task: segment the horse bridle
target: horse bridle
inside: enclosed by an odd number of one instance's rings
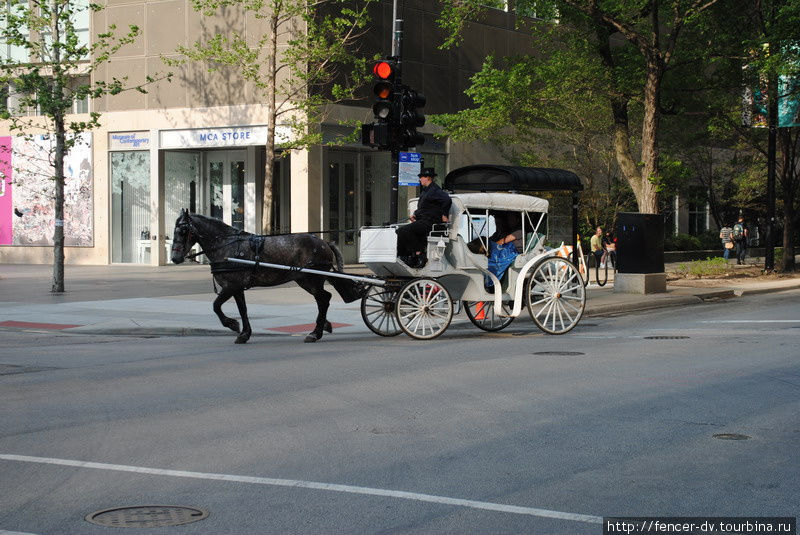
[[[192,222],[191,217],[187,210],[183,210],[183,217],[185,219],[176,225],[176,230],[183,230],[187,232],[186,236],[182,243],[173,245],[179,252],[183,254],[187,244],[192,239],[198,244],[200,238],[209,243],[228,236],[237,236],[236,239],[224,243],[207,250],[202,250],[196,253],[185,255],[184,258],[192,260],[198,256],[203,255],[241,240],[241,231],[238,231],[234,234],[220,235],[208,240],[199,232]]]

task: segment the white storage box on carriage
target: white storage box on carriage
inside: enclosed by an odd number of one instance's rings
[[[397,236],[395,231],[395,227],[381,228],[361,228],[360,233],[359,258],[359,263],[378,262],[395,262],[397,258]]]

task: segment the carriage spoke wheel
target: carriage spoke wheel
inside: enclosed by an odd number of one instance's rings
[[[527,306],[532,319],[542,331],[552,334],[563,334],[569,331],[577,325],[584,311],[586,299],[586,293],[580,273],[572,263],[562,258],[551,257],[543,260],[533,269],[533,274],[528,280],[526,286]]]
[[[491,332],[496,332],[502,330],[513,322],[514,318],[510,316],[511,310],[510,302],[503,302],[502,305],[503,316],[496,316],[493,301],[485,301],[471,302],[465,301],[464,305],[466,313],[471,322],[477,327],[483,330]]]
[[[362,298],[361,303],[361,315],[364,322],[370,330],[379,335],[389,337],[399,335],[402,331],[397,321],[395,311],[398,292],[397,288],[391,288],[376,286],[372,286]]]
[[[401,329],[412,338],[424,340],[436,338],[444,332],[451,322],[453,313],[452,300],[446,288],[436,281],[431,279],[414,279],[402,287],[398,294],[396,312],[397,319]]]

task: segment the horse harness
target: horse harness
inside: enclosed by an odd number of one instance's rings
[[[205,255],[209,258],[208,253],[233,244],[237,245],[236,250],[232,256],[236,258],[244,259],[249,256],[256,262],[252,265],[245,265],[227,260],[219,261],[210,261],[211,275],[235,272],[248,272],[250,276],[248,282],[245,286],[245,290],[252,288],[254,275],[262,259],[261,254],[268,235],[249,234],[239,230],[236,234],[232,234],[216,236],[209,241],[214,241],[227,237],[232,237],[233,239],[209,249],[186,255],[187,259],[193,259],[201,255]],[[312,261],[310,260],[303,266],[287,266],[289,272],[298,272],[305,268],[313,268]],[[194,227],[190,219],[179,226],[187,226],[187,231],[205,239]],[[216,280],[212,277],[215,295],[219,293],[216,284]],[[247,242],[248,246],[244,251],[242,245]],[[336,265],[335,257],[332,264]]]

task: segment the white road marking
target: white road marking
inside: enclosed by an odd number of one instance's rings
[[[0,530],[0,535],[33,535],[35,534],[19,532],[3,530]]]
[[[710,323],[714,324],[723,323],[800,323],[800,320],[704,320],[699,323]]]
[[[602,517],[536,508],[453,498],[435,495],[365,487],[307,481],[208,473],[172,470],[52,458],[36,457],[8,454],[0,454],[0,460],[47,464],[144,474],[241,483],[300,488],[395,498],[463,507],[499,512],[551,518],[596,524],[602,524]]]

